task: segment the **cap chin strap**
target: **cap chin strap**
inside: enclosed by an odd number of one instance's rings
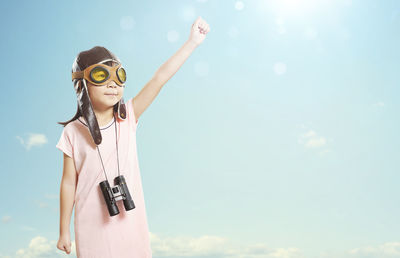
[[[118,112],[117,112],[119,119],[124,120],[126,119],[126,105],[125,105],[123,97],[121,97],[120,101],[118,103]]]
[[[95,144],[97,145],[101,144],[102,140],[102,136],[100,130],[92,105],[88,91],[85,78],[83,79],[78,81],[77,86],[79,90],[79,84],[82,83],[84,87],[81,87],[81,91],[77,93],[78,104],[81,114],[86,121],[88,127]]]

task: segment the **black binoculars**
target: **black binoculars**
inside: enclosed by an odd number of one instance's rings
[[[109,212],[110,216],[114,216],[120,213],[116,203],[117,201],[122,200],[126,211],[130,210],[135,208],[135,206],[128,189],[124,176],[121,175],[114,178],[114,187],[110,187],[108,180],[103,181],[99,183],[102,192]]]

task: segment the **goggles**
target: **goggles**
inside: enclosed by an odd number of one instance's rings
[[[102,86],[113,80],[117,85],[121,87],[125,87],[126,75],[125,69],[123,68],[121,64],[112,67],[104,64],[98,63],[100,64],[94,64],[88,67],[82,71],[72,73],[72,80],[77,79],[81,79],[83,78],[90,82],[96,86]]]

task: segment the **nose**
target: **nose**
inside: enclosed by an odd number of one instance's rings
[[[117,86],[115,82],[112,83],[111,81],[111,83],[106,86],[109,87],[116,88]]]

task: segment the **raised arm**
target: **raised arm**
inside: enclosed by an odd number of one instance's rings
[[[185,42],[181,48],[160,67],[142,89],[134,98],[132,102],[133,107],[135,114],[137,120],[141,115],[153,101],[158,94],[165,83],[175,74],[190,55],[196,47],[202,43],[210,29],[208,24],[199,16],[192,25],[189,39]]]

